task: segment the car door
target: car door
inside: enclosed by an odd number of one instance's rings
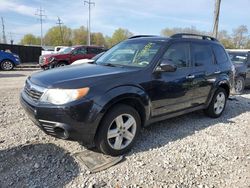
[[[217,78],[221,72],[219,66],[216,64],[214,55],[212,49],[210,45],[206,43],[198,43],[193,42],[191,45],[191,49],[192,61],[193,70],[192,74],[194,78],[192,83],[193,87],[193,97],[192,106],[197,106],[206,103],[207,100],[213,85]]]
[[[189,43],[185,42],[177,42],[170,45],[164,54],[161,60],[167,60],[177,67],[176,72],[154,72],[153,77],[151,94],[152,108],[152,116],[158,116],[182,110],[191,106],[191,102],[190,102],[192,95],[192,79],[189,79],[192,68],[190,65],[190,47]]]
[[[87,58],[86,53],[87,55],[87,49],[84,47],[80,47],[78,48],[77,48],[72,52],[71,57],[71,62],[73,62],[80,59],[86,59]]]
[[[250,52],[248,52],[248,55],[246,64],[247,68],[246,79],[246,86],[250,86]]]
[[[98,54],[100,51],[98,48],[90,47],[88,47],[87,50],[87,55],[88,59],[90,59]]]

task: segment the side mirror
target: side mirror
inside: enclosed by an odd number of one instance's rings
[[[156,71],[165,72],[175,72],[177,68],[170,60],[162,60],[160,64],[157,68]]]

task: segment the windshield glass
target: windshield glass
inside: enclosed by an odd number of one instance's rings
[[[66,48],[59,52],[59,54],[67,54],[71,52],[71,51],[75,49],[76,48],[71,47],[67,47],[69,48]]]
[[[125,66],[136,67],[145,67],[150,64],[152,60],[159,50],[161,46],[161,43],[157,42],[143,41],[126,41],[121,43],[120,43],[112,48],[106,52],[99,58],[97,59],[96,63],[102,65]]]
[[[233,52],[229,52],[229,54],[230,58],[233,63],[245,63],[247,60],[248,54],[246,53],[241,53]]]

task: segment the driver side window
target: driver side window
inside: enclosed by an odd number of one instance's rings
[[[178,68],[184,68],[189,66],[190,52],[190,47],[188,43],[174,43],[176,44],[172,44],[167,50],[163,56],[163,59],[166,60],[170,61]]]

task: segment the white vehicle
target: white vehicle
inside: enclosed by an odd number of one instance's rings
[[[66,46],[55,46],[57,47],[52,48],[54,47],[44,47],[44,50],[42,50],[42,55],[53,54],[55,54],[65,49],[66,48],[68,47]]]
[[[71,65],[75,65],[87,63],[93,63],[94,62],[106,52],[101,52],[103,53],[100,53],[95,56],[91,59],[82,59],[74,61]]]
[[[82,59],[74,61],[71,65],[75,65],[79,64],[90,63],[94,62],[96,60],[88,59]]]

